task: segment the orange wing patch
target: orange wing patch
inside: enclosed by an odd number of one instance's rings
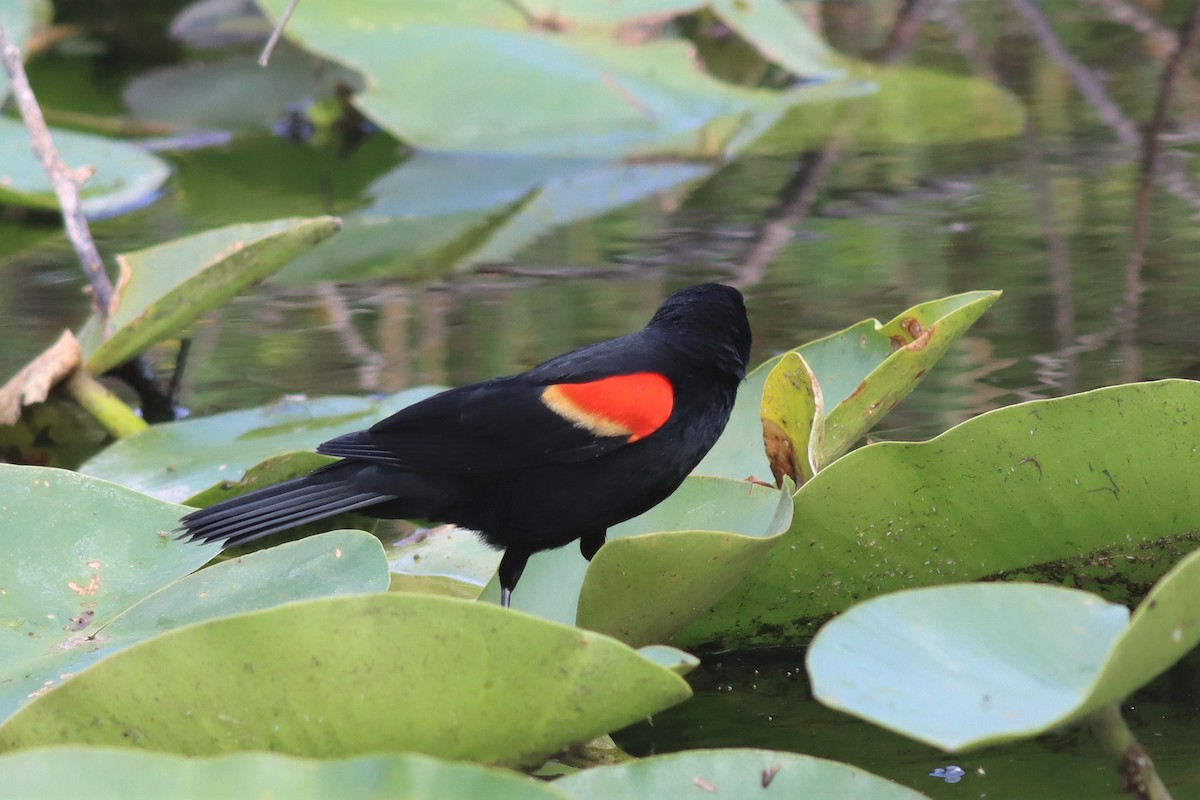
[[[585,383],[566,383],[548,386],[541,394],[541,400],[549,409],[577,426],[600,436],[624,436],[631,443],[650,435],[666,422],[673,408],[673,391],[668,379],[657,373],[646,372],[615,376]]]

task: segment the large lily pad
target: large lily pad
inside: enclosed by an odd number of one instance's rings
[[[133,145],[93,135],[53,129],[51,135],[60,157],[72,170],[90,166],[95,172],[80,188],[81,208],[90,219],[113,216],[144,205],[155,197],[159,188],[169,175],[169,168],[161,159]],[[51,184],[41,164],[30,149],[28,132],[19,120],[0,118],[0,203],[58,211],[59,205]]]
[[[227,226],[117,257],[121,272],[114,298],[114,309],[107,321],[109,336],[95,316],[89,319],[79,336],[89,370],[99,374],[135,356],[154,343],[181,330],[206,311],[215,307],[274,272],[296,255],[334,234],[340,227],[339,219],[331,217],[285,219],[262,223]]]
[[[411,594],[387,593],[292,603],[277,609],[217,619],[169,632],[119,653],[27,706],[0,729],[0,749],[64,743],[106,744],[207,756],[239,750],[268,750],[296,755],[336,757],[400,750],[493,764],[532,765],[565,746],[617,729],[685,699],[691,692],[681,677],[610,638],[480,603]]]
[[[574,545],[533,555],[513,597],[513,607],[547,618],[604,632],[635,645],[665,641],[693,619],[707,611],[727,590],[740,581],[769,551],[775,539],[788,527],[792,505],[788,494],[763,485],[713,478],[691,477],[666,501],[640,516],[612,528],[607,542],[588,565]],[[481,597],[494,602],[499,599],[498,581],[494,578]]]
[[[323,63],[284,42],[272,54],[269,70],[258,66],[258,53],[232,55],[223,59],[160,68],[138,77],[126,87],[123,96],[133,115],[140,120],[189,128],[218,128],[236,131],[269,129],[287,111],[290,104],[311,101],[315,94],[331,95],[339,81],[357,89],[361,82],[355,73],[335,64]]]
[[[998,299],[1000,292],[980,291],[956,295],[914,306],[885,324],[869,319],[838,333],[797,347],[792,352],[800,354],[819,386],[825,416],[824,429],[820,436],[821,452],[814,455],[819,468],[847,450],[917,385],[924,373],[943,356],[948,348]],[[751,476],[768,481],[773,475],[764,450],[757,444],[763,439],[763,388],[771,371],[783,360],[783,355],[770,359],[752,371],[740,388],[733,413],[721,438],[697,468],[697,474],[718,475],[742,479]]]
[[[1191,476],[1200,468],[1200,430],[1195,423],[1195,409],[1200,407],[1200,383],[1171,380],[1106,388],[1070,397],[1020,404],[981,415],[925,443],[873,443],[834,462],[796,492],[793,526],[758,569],[707,616],[679,637],[679,642],[774,643],[803,639],[813,622],[843,610],[863,597],[901,589],[968,580],[1025,570],[1051,577],[1062,570],[1055,563],[1101,551],[1098,566],[1107,575],[1105,548],[1138,556],[1123,569],[1129,578],[1139,568],[1152,581],[1163,569],[1153,570],[1159,537],[1182,537],[1200,529],[1200,506]],[[1181,538],[1160,551],[1167,559],[1192,545]]]
[[[559,779],[555,785],[578,800],[608,800],[613,797],[628,800],[656,800],[660,798],[704,797],[710,794],[735,800],[769,797],[853,798],[857,800],[921,800],[925,795],[850,765],[788,752],[752,749],[711,749],[687,751],[582,771]]]
[[[469,5],[413,3],[384,12],[368,4],[314,0],[290,21],[287,34],[309,49],[357,69],[368,77],[368,89],[356,99],[363,111],[382,126],[421,149],[574,155],[620,155],[635,153],[717,154],[754,112],[768,112],[805,99],[805,91],[773,92],[724,84],[696,69],[693,48],[678,39],[633,43],[599,31],[536,29],[520,10],[497,3]],[[785,54],[773,53],[775,60],[804,67],[807,78],[831,77],[840,71],[823,53],[818,53],[809,37],[792,36]],[[772,10],[735,10],[728,12],[763,36],[770,37]],[[772,16],[786,15],[791,30],[804,26],[781,4]],[[282,0],[263,0],[262,5],[274,17],[283,10]],[[773,49],[786,32],[774,31]],[[770,0],[755,5],[779,5]]]
[[[565,800],[568,796],[551,784],[505,770],[444,761],[413,754],[382,755],[343,760],[309,760],[269,753],[241,753],[202,759],[160,753],[104,748],[69,746],[26,750],[0,757],[0,798],[11,800],[57,797],[86,797],[90,800],[161,800],[166,790],[173,800],[210,800],[214,798],[285,797],[289,800],[380,800],[423,797],[484,798],[491,800]]]
[[[1031,584],[984,584],[935,587],[894,593],[856,605],[827,624],[818,634],[806,656],[815,696],[824,704],[859,716],[902,734],[950,751],[1034,736],[1079,719],[1102,706],[1119,701],[1167,669],[1200,642],[1200,553],[1191,553],[1158,583],[1130,620],[1127,608],[1079,590]]]
[[[249,488],[239,484],[251,471],[256,478],[255,485],[274,482],[305,473],[325,459],[310,452],[318,443],[368,425],[404,407],[436,393],[436,387],[409,389],[380,400],[343,396],[335,396],[310,400],[285,400],[267,406],[154,426],[139,434],[119,441],[81,467],[82,472],[119,483],[167,501],[186,502],[217,499],[207,492],[229,481],[231,491]]]
[[[171,627],[217,615],[267,607],[293,598],[387,588],[387,571],[378,541],[360,532],[341,532],[260,553],[187,576],[214,556],[220,548],[177,542],[170,535],[184,509],[103,481],[62,470],[0,465],[0,543],[6,556],[0,564],[0,661],[4,666],[0,689],[0,719],[103,656]]]

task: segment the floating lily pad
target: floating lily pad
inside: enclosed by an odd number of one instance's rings
[[[386,567],[377,541],[362,532],[342,532],[267,551],[187,576],[218,553],[219,546],[182,543],[171,538],[183,509],[106,482],[61,470],[0,465],[0,544],[6,556],[0,564],[0,663],[4,664],[0,688],[0,719],[100,658],[168,628],[226,613],[261,608],[299,597],[313,597],[345,591],[379,590],[387,587]]]
[[[246,288],[276,271],[294,256],[333,235],[340,227],[339,219],[330,217],[284,219],[264,223],[231,225],[117,257],[121,272],[114,298],[114,309],[107,321],[109,336],[93,315],[78,335],[89,371],[99,374],[137,355],[151,345],[183,329],[204,312],[216,307]]]
[[[925,372],[937,362],[947,350],[1000,296],[1000,292],[982,291],[956,295],[914,306],[885,324],[869,319],[838,333],[795,348],[792,352],[800,354],[818,383],[824,406],[825,427],[819,438],[823,450],[811,456],[819,468],[846,451],[915,387]],[[764,450],[755,444],[762,439],[763,388],[768,376],[784,356],[774,357],[753,370],[740,387],[733,414],[721,438],[697,468],[696,473],[744,479],[751,476],[770,481],[773,474]]]
[[[529,19],[515,6],[414,3],[383,11],[362,3],[350,8],[330,0],[314,0],[290,21],[286,34],[310,50],[360,70],[368,79],[368,89],[355,99],[360,108],[383,127],[422,150],[574,155],[623,155],[634,153],[718,154],[754,113],[771,112],[805,99],[803,91],[773,92],[721,83],[696,68],[694,48],[682,41],[662,39],[629,43],[607,32],[574,28],[551,31],[529,26]],[[745,31],[769,43],[773,60],[804,67],[806,78],[829,78],[841,72],[819,43],[787,8],[772,0],[759,0],[770,9],[726,9]],[[283,0],[263,0],[262,5],[272,17],[282,12]]]
[[[763,485],[721,479],[689,477],[672,496],[646,513],[610,529],[609,540],[588,565],[575,545],[533,555],[511,600],[514,607],[547,618],[604,632],[636,646],[664,641],[705,611],[760,562],[789,523],[792,505],[788,494]],[[482,597],[496,603],[499,593],[498,580],[492,580]]]
[[[853,798],[857,800],[921,800],[925,795],[850,765],[793,753],[767,750],[730,748],[687,751],[585,770],[559,779],[554,785],[578,800],[657,800],[661,798],[706,797],[710,794],[735,800],[769,797],[824,798]]]
[[[343,760],[309,760],[269,753],[244,753],[208,758],[189,758],[171,754],[104,748],[69,746],[20,751],[0,757],[0,798],[21,799],[59,797],[86,797],[90,800],[160,800],[167,790],[172,800],[210,800],[217,797],[285,797],[289,800],[329,800],[433,797],[502,800],[564,800],[569,797],[551,784],[505,770],[460,763],[450,763],[414,754],[379,755]]]
[[[1079,590],[1031,584],[984,584],[935,587],[889,594],[854,606],[823,627],[806,656],[815,697],[823,703],[950,752],[1034,736],[1075,721],[1105,705],[1122,700],[1170,667],[1200,642],[1200,553],[1191,553],[1157,584],[1130,620],[1127,608]]]
[[[141,433],[117,442],[79,468],[84,473],[119,483],[167,501],[195,503],[208,502],[248,488],[243,482],[249,472],[257,485],[293,477],[310,471],[320,458],[311,452],[318,444],[339,435],[372,425],[375,421],[439,391],[435,386],[406,390],[380,400],[345,396],[283,401],[262,407],[153,426]]]
[[[141,121],[174,125],[189,129],[216,128],[233,131],[268,130],[294,104],[308,105],[317,96],[332,96],[336,85],[341,82],[356,90],[361,87],[361,80],[356,73],[339,65],[321,61],[284,42],[272,55],[268,69],[258,66],[258,53],[232,55],[220,60],[210,60],[156,69],[133,80],[125,89],[123,97],[134,116]]]
[[[155,198],[157,191],[169,175],[169,168],[161,159],[133,145],[88,134],[52,129],[51,136],[62,161],[72,169],[91,168],[95,172],[80,188],[81,209],[91,219],[113,216],[143,206]],[[41,164],[30,148],[28,131],[19,120],[0,118],[0,203],[57,211],[60,207],[51,184]]]
[[[562,748],[624,726],[686,699],[691,692],[680,676],[610,638],[480,603],[410,594],[389,593],[298,602],[270,610],[211,620],[163,634],[114,655],[26,707],[0,729],[0,749],[71,743],[115,745],[193,755],[214,755],[243,749],[330,758],[399,750],[492,764],[535,765]]]
[[[1194,546],[1193,532],[1200,529],[1200,506],[1192,477],[1200,467],[1200,432],[1193,413],[1200,405],[1200,383],[1171,380],[1106,388],[1074,396],[1021,404],[983,414],[925,443],[875,443],[839,458],[796,492],[793,525],[760,566],[707,616],[677,638],[680,643],[773,644],[804,639],[814,622],[843,610],[861,598],[892,591],[1026,571],[1053,579],[1059,561],[1099,552],[1101,574],[1104,560],[1125,551],[1137,559],[1123,568],[1132,582],[1137,569],[1155,579],[1165,567],[1153,568],[1157,559],[1171,560]],[[1176,537],[1173,543],[1155,546],[1160,537]]]
[[[780,115],[758,136],[751,138],[742,152],[746,155],[790,155],[805,149],[826,147],[832,133],[844,147],[873,148],[882,146],[933,145],[1017,137],[1025,125],[1025,110],[1021,101],[1010,91],[981,77],[948,74],[914,66],[886,67],[857,62],[849,70],[854,79],[870,86],[873,90],[829,96],[827,102],[813,102],[782,109]]]

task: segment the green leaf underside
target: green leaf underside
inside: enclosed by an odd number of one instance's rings
[[[953,751],[1034,736],[1075,721],[1106,704],[1118,702],[1165,671],[1200,642],[1200,552],[1193,552],[1163,577],[1130,619],[1127,608],[1079,590],[1032,584],[977,584],[935,587],[889,594],[854,606],[824,626],[806,656],[815,696],[823,703],[937,747]]]
[[[1200,406],[1200,383],[1178,380],[1106,388],[1074,396],[1017,405],[986,413],[924,443],[875,443],[840,458],[797,491],[793,524],[762,565],[708,615],[676,639],[686,645],[718,641],[728,645],[795,641],[805,638],[813,621],[843,610],[858,599],[884,592],[996,576],[1112,548],[1140,549],[1163,537],[1186,537],[1200,528],[1196,491],[1189,478],[1200,466],[1200,427],[1194,422],[1194,409]]]
[[[265,611],[220,618],[175,630],[124,650],[27,706],[0,729],[0,749],[69,743],[114,745],[193,755],[214,755],[243,749],[332,758],[399,750],[492,764],[535,765],[570,743],[585,741],[679,702],[691,695],[687,684],[677,675],[611,639],[484,604],[418,595],[386,593],[300,602]]]

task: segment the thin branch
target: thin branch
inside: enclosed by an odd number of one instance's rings
[[[53,144],[41,111],[24,70],[19,49],[9,41],[3,25],[0,25],[0,58],[12,82],[12,91],[31,136],[33,150],[41,162],[52,184],[60,206],[67,235],[73,246],[92,288],[93,306],[102,324],[106,322],[113,300],[113,287],[91,236],[86,218],[80,207],[79,187],[90,175],[91,169],[71,171],[61,160]]]
[[[298,0],[289,0],[288,4],[281,15],[266,44],[258,60],[259,67],[267,67],[269,62],[270,57],[282,36],[283,30],[298,4]]]

